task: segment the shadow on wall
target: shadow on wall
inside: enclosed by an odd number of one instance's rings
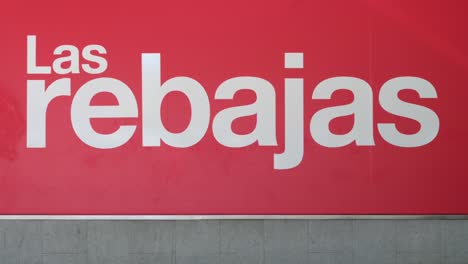
[[[17,157],[17,148],[21,138],[25,132],[25,121],[22,112],[18,103],[13,96],[6,93],[7,90],[4,84],[0,83],[0,159],[13,160]]]

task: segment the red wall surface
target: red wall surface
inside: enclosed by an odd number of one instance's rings
[[[468,214],[468,163],[464,152],[468,147],[467,104],[468,48],[467,7],[464,1],[337,0],[305,1],[51,1],[13,1],[0,3],[0,214],[352,214]],[[142,53],[161,53],[162,81],[178,76],[188,76],[198,81],[206,91],[210,105],[210,123],[203,138],[194,146],[179,148],[167,145],[142,147]],[[277,146],[261,146],[256,142],[246,147],[232,148],[221,145],[213,135],[212,125],[214,116],[227,107],[251,104],[257,100],[254,92],[247,90],[241,91],[231,100],[214,100],[217,87],[225,80],[239,76],[255,76],[268,80],[275,88],[276,132]],[[356,98],[346,89],[335,92],[330,100],[311,99],[314,89],[321,81],[338,76],[351,76],[366,81],[372,89],[373,145],[359,145],[354,142],[342,147],[330,148],[316,143],[309,130],[310,119],[321,109],[348,104]],[[122,125],[136,125],[136,131],[127,143],[115,148],[99,149],[87,145],[76,135],[70,120],[70,109],[75,93],[89,80],[110,76],[128,84],[138,103],[138,118],[92,119],[93,128],[100,133],[112,133]],[[437,98],[422,98],[411,88],[398,94],[401,100],[423,106],[437,114],[440,126],[436,137],[427,144],[416,147],[401,147],[388,143],[379,133],[378,124],[393,122],[402,134],[418,134],[420,122],[384,111],[379,101],[379,93],[384,82],[402,76],[415,76],[431,82],[437,93]],[[27,35],[37,36],[37,65],[50,66],[58,56],[52,53],[60,45],[73,45],[80,50],[91,43],[106,47],[107,70],[100,74],[88,74],[81,70],[79,74],[30,74],[27,70]],[[285,124],[285,78],[302,78],[304,82],[304,154],[299,166],[284,170],[274,169],[274,154],[284,152]],[[43,148],[27,147],[27,126],[27,80],[43,80],[48,85],[61,78],[70,78],[72,95],[55,98],[47,108],[47,146]],[[161,114],[165,127],[172,132],[183,132],[191,117],[189,101],[182,93],[171,93],[162,101]],[[345,134],[354,127],[354,114],[334,119],[328,128],[336,134]],[[233,132],[249,134],[257,124],[256,115],[236,119],[232,126]],[[284,52],[303,52],[303,69],[284,69]],[[108,92],[93,97],[92,105],[116,105],[116,99]]]

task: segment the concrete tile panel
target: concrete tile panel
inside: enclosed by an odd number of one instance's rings
[[[310,264],[353,264],[353,256],[351,252],[342,252],[340,253],[310,253],[309,256],[310,260],[309,261]],[[360,263],[355,263],[358,264]]]
[[[263,220],[247,220],[243,221],[229,220],[224,221],[220,221],[220,259],[221,263],[250,263],[254,264],[263,262],[263,253],[264,243],[263,239],[264,233],[264,224]]]
[[[436,220],[402,220],[396,221],[397,235],[397,251],[400,252],[416,253],[419,252],[429,252],[434,253],[441,254],[442,250],[441,239],[441,226],[440,221]]]
[[[397,249],[396,246],[396,227],[394,221],[386,220],[360,220],[356,221],[353,221],[353,252],[357,255],[363,256],[370,255],[379,255],[375,253],[395,253]]]
[[[265,220],[265,263],[307,263],[308,257],[308,238],[307,234],[308,224],[308,220]]]
[[[444,255],[449,256],[464,255],[468,255],[468,221],[464,220],[448,220],[444,221],[441,221],[442,242],[442,246]]]
[[[84,221],[44,221],[42,224],[42,233],[43,253],[47,254],[52,253],[87,253],[87,223]]]
[[[443,264],[441,255],[436,253],[398,253],[397,258],[397,264]]]
[[[309,252],[316,253],[350,252],[352,252],[352,246],[353,242],[352,235],[352,220],[309,220]]]
[[[87,264],[87,255],[85,254],[65,254],[62,253],[58,254],[44,254],[43,259],[43,264]]]
[[[176,221],[175,242],[176,247],[175,250],[175,262],[178,264],[193,263],[206,264],[219,262],[220,244],[220,225],[218,220],[211,220],[209,221]]]

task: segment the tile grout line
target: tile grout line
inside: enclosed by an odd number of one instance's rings
[[[176,249],[177,243],[176,244],[177,235],[176,237],[177,227],[177,221],[173,221],[172,228],[172,258],[171,263],[176,264]]]
[[[355,234],[355,220],[351,220],[351,255],[352,263],[354,264],[355,262],[355,249],[354,251],[355,245],[355,238],[354,240]]]
[[[41,221],[40,225],[39,226],[40,230],[39,231],[40,236],[41,256],[41,263],[43,264],[44,262],[44,254],[45,256],[43,243],[44,237],[44,230],[43,226],[45,221]]]
[[[310,224],[311,224],[310,221],[312,220],[306,220],[306,238],[306,253],[307,263],[310,263],[311,256],[310,255]]]
[[[86,231],[85,235],[86,249],[85,248],[86,256],[86,263],[88,264],[90,263],[89,256],[89,245],[88,247],[89,241],[88,236],[89,222],[87,221],[85,221],[85,229],[86,227],[85,233]]]
[[[220,264],[221,264],[221,222],[220,220],[216,221],[218,222],[218,250],[217,263]]]
[[[394,263],[396,264],[398,260],[398,243],[397,238],[398,240],[397,231],[397,223],[393,221],[392,223],[393,225],[393,233],[394,249]]]
[[[266,247],[265,249],[266,241],[266,234],[265,221],[267,220],[262,220],[262,242],[263,240],[262,247],[262,263],[265,264],[266,262]]]

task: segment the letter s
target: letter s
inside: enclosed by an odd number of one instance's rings
[[[416,77],[397,77],[386,82],[381,88],[379,96],[379,102],[383,109],[392,114],[412,119],[420,123],[420,130],[414,134],[403,134],[398,131],[394,123],[388,123],[378,124],[378,129],[382,137],[391,144],[402,147],[417,147],[425,145],[429,143],[437,136],[439,129],[439,119],[436,113],[432,110],[426,107],[402,101],[398,97],[399,90],[410,89],[414,90],[419,94],[420,98],[437,98],[437,93],[434,87],[431,83],[424,79]]]
[[[102,56],[91,54],[95,51],[99,54],[106,54],[107,52],[105,48],[103,46],[99,45],[88,45],[83,49],[82,54],[83,58],[88,61],[91,62],[98,64],[98,67],[94,68],[92,67],[88,64],[83,64],[82,67],[84,71],[90,74],[98,74],[102,73],[107,70],[108,65],[107,60]]]

